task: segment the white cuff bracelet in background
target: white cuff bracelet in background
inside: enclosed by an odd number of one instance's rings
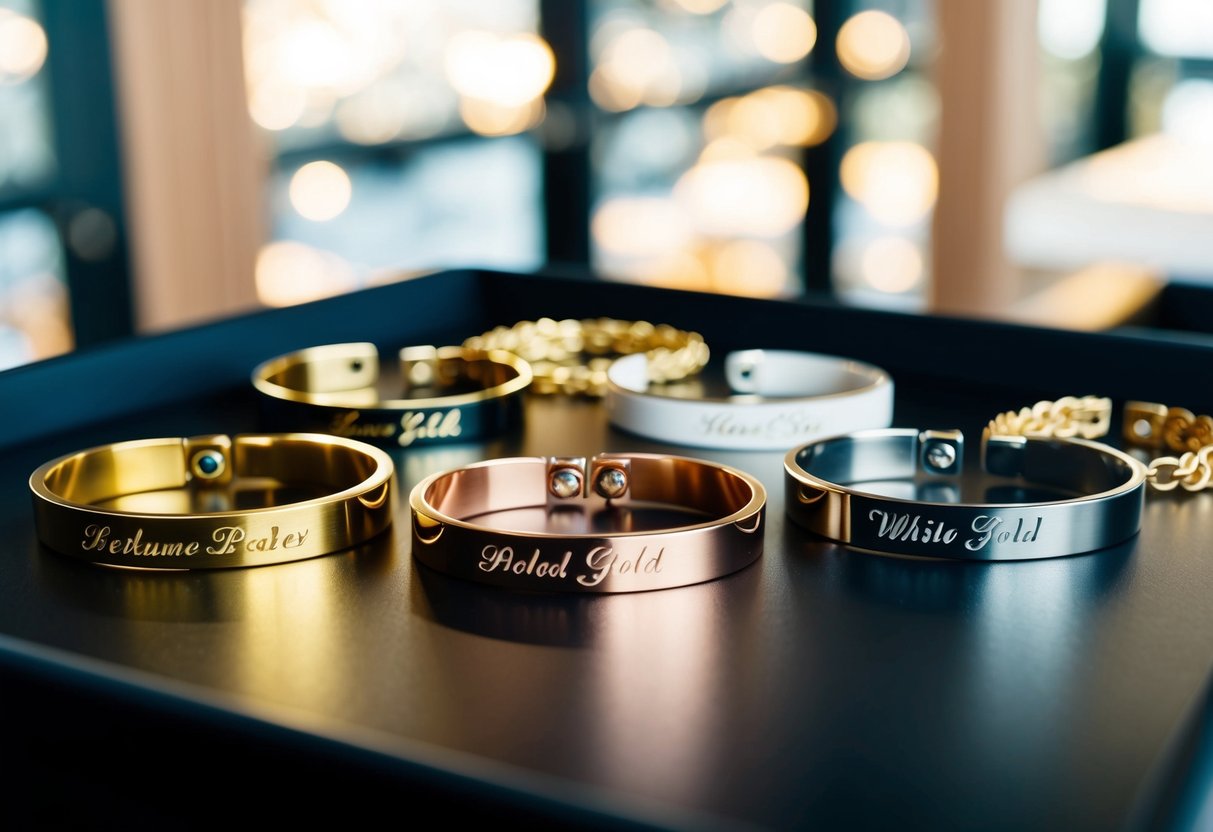
[[[756,349],[728,353],[724,367],[726,380],[733,394],[719,397],[679,396],[680,386],[650,385],[645,369],[645,355],[639,354],[619,358],[609,367],[606,403],[611,423],[617,428],[648,438],[674,444],[710,448],[748,450],[786,450],[793,445],[844,432],[888,427],[892,421],[894,386],[890,375],[881,368],[848,359],[806,352]]]

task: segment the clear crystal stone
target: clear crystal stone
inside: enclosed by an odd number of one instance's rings
[[[577,495],[580,490],[581,481],[577,473],[570,469],[561,469],[551,473],[549,488],[554,495],[561,498],[568,498]]]
[[[597,493],[606,498],[612,498],[620,496],[626,491],[627,483],[626,477],[623,471],[617,468],[604,468],[599,472],[595,485]]]

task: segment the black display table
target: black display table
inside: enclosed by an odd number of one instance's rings
[[[29,823],[185,827],[252,818],[292,821],[415,822],[426,816],[572,828],[1010,830],[1197,829],[1210,783],[1205,687],[1213,657],[1213,494],[1149,494],[1141,535],[1117,549],[1055,560],[983,564],[877,557],[825,543],[784,521],[781,452],[724,452],[662,446],[612,429],[599,402],[533,398],[521,432],[488,443],[395,451],[402,500],[395,532],[358,551],[257,569],[153,574],[96,567],[43,550],[34,538],[28,473],[52,456],[114,440],[264,429],[247,375],[265,357],[320,343],[369,340],[383,347],[455,343],[493,326],[541,316],[642,318],[702,332],[715,353],[752,346],[818,351],[878,363],[896,380],[895,426],[962,429],[975,438],[994,413],[1069,394],[1147,400],[1213,412],[1213,339],[1051,331],[1011,325],[672,291],[575,278],[454,270],[308,304],[78,353],[0,374],[0,689],[7,816]],[[761,478],[769,488],[766,552],[754,566],[717,581],[679,589],[600,597],[521,594],[448,579],[413,562],[405,494],[428,473],[492,456],[664,450],[730,463]]]

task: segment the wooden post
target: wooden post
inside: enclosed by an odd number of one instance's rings
[[[941,47],[936,66],[936,82],[942,106],[938,139],[939,195],[933,221],[932,252],[933,272],[928,306],[932,313],[995,316],[1021,295],[1020,271],[1009,262],[1003,250],[1003,207],[1012,188],[1046,168],[1045,143],[1038,112],[1038,46],[1035,3],[1018,0],[940,0],[935,4]]]
[[[126,178],[129,236],[132,252],[136,330],[143,332],[162,330],[258,308],[254,274],[256,255],[265,240],[267,223],[265,197],[267,156],[248,113],[242,47],[241,0],[109,0],[119,115]]]

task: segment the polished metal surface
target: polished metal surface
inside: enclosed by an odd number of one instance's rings
[[[963,435],[957,431],[917,431],[909,428],[857,432],[823,440],[789,451],[784,462],[787,512],[795,522],[822,536],[858,548],[905,555],[980,560],[1020,560],[1057,557],[1103,549],[1119,544],[1138,533],[1144,498],[1146,468],[1140,461],[1103,443],[1074,438],[982,435],[980,468],[963,477]]]
[[[432,568],[454,576],[510,588],[566,592],[634,592],[683,586],[715,579],[748,566],[762,554],[766,489],[758,479],[731,466],[682,456],[635,453],[605,453],[589,457],[544,457],[495,459],[431,475],[412,489],[409,500],[412,517],[414,557]],[[601,492],[604,475],[617,484],[610,497]]]
[[[271,568],[173,571],[102,569],[46,549],[36,538],[27,474],[43,461],[85,447],[138,437],[265,432],[257,401],[242,388],[258,357],[288,350],[302,331],[331,340],[445,342],[547,309],[563,315],[644,313],[701,330],[723,349],[755,345],[848,352],[884,365],[899,382],[895,425],[954,427],[975,439],[994,413],[1074,388],[1213,411],[1210,394],[1192,386],[1193,368],[1208,366],[1209,350],[1104,334],[1039,331],[967,321],[649,290],[645,287],[520,275],[448,272],[168,338],[152,339],[0,376],[0,401],[8,405],[0,457],[0,652],[4,675],[0,736],[16,763],[5,771],[11,806],[26,806],[41,829],[75,811],[74,828],[182,825],[184,815],[230,823],[235,793],[281,822],[346,824],[372,806],[407,822],[431,809],[496,824],[539,819],[533,828],[757,832],[771,830],[942,832],[1192,832],[1199,826],[1134,824],[1137,807],[1155,808],[1173,786],[1208,795],[1208,773],[1189,766],[1180,782],[1167,762],[1185,747],[1194,707],[1203,705],[1213,659],[1212,492],[1150,494],[1138,535],[1099,552],[1044,560],[983,562],[873,554],[821,538],[787,520],[782,452],[703,451],[699,456],[752,473],[768,488],[763,556],[721,579],[667,590],[603,595],[516,591],[453,578],[416,562],[403,501],[389,530],[359,547]],[[499,456],[590,457],[601,452],[679,453],[674,447],[615,431],[599,403],[544,396],[528,402],[520,430],[481,441],[391,450],[400,494],[432,474]],[[204,800],[183,799],[180,784],[207,784]],[[942,489],[963,490],[963,479],[929,478]],[[58,682],[58,696],[30,682],[38,676]],[[547,522],[542,509],[516,522]]]
[[[38,539],[58,552],[99,564],[148,569],[187,569],[262,566],[318,556],[361,545],[391,525],[396,507],[394,463],[385,452],[364,443],[333,436],[306,434],[246,434],[133,440],[97,446],[44,462],[29,477]]]
[[[397,351],[395,368],[381,360],[378,349],[372,343],[356,342],[315,346],[267,359],[254,368],[250,382],[261,396],[264,418],[277,430],[323,432],[357,439],[384,447],[396,447],[476,441],[515,429],[521,417],[522,399],[534,379],[530,364],[513,353],[501,350],[480,351],[458,346],[409,346]]]

